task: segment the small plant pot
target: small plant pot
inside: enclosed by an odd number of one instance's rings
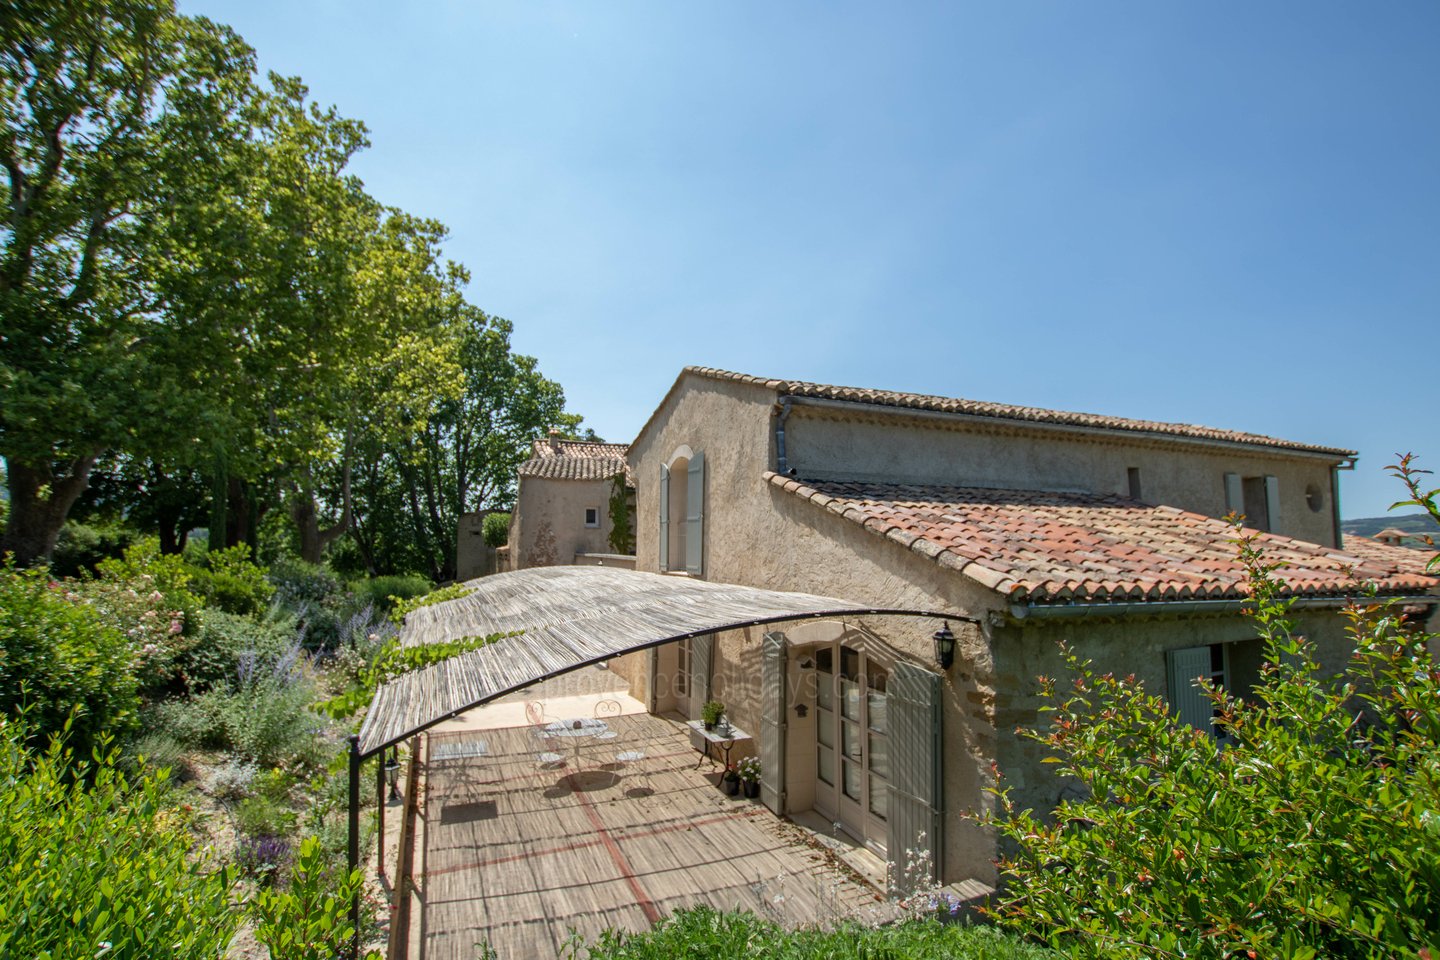
[[[760,791],[760,785],[759,781],[742,781],[742,791],[745,798],[754,799],[758,798]]]
[[[715,723],[706,722],[702,724],[705,731],[713,731],[715,727]]]
[[[728,796],[734,796],[738,794],[740,789],[740,781],[737,779],[722,779],[721,784],[722,789]]]

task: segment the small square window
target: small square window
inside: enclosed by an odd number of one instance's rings
[[[585,514],[584,525],[588,528],[595,528],[599,526],[599,512],[598,508],[590,507],[592,508],[585,508]]]

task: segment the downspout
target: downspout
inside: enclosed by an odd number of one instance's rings
[[[1340,499],[1340,483],[1338,474],[1340,469],[1354,470],[1355,460],[1352,458],[1342,463],[1333,465],[1331,469],[1331,497],[1333,521],[1333,534],[1334,546],[1338,549],[1343,549],[1343,540]]]
[[[779,412],[776,419],[775,434],[777,459],[776,472],[783,476],[790,476],[786,447],[785,426],[792,409],[792,397],[788,395],[779,400]]]

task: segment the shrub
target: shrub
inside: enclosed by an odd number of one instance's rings
[[[848,924],[832,930],[805,929],[788,932],[772,922],[747,912],[719,912],[707,907],[678,910],[648,931],[633,934],[611,929],[586,946],[572,939],[569,956],[585,956],[591,960],[673,960],[680,957],[744,957],[750,960],[836,960],[930,960],[941,957],[962,960],[1034,960],[1052,955],[990,929],[925,921],[912,921],[877,929]]]
[[[165,702],[154,708],[155,721],[180,741],[195,747],[230,750],[242,758],[267,767],[297,761],[306,766],[319,761],[326,747],[319,737],[325,722],[310,709],[316,692],[305,656],[297,644],[278,652],[241,651],[235,670],[228,682],[187,699]]]
[[[250,561],[249,545],[239,544],[223,550],[208,552],[200,565],[189,565],[193,583],[192,590],[202,597],[207,604],[233,614],[248,615],[259,613],[265,609],[275,591],[263,568]]]
[[[50,563],[51,573],[58,577],[73,577],[94,574],[103,560],[121,557],[126,549],[134,545],[140,538],[140,534],[130,528],[116,524],[88,525],[69,520],[61,529]]]
[[[363,876],[360,870],[340,877],[332,886],[318,842],[314,837],[307,837],[301,843],[294,860],[288,889],[265,887],[257,891],[251,903],[256,939],[269,950],[274,960],[330,960],[343,954],[358,936],[348,914],[351,899],[363,888]],[[365,960],[381,960],[379,953],[365,954]]]
[[[231,811],[237,833],[243,836],[257,837],[262,836],[286,836],[294,832],[297,822],[295,813],[286,806],[260,794],[256,794],[239,801]]]
[[[207,787],[209,794],[218,799],[228,801],[239,801],[251,794],[258,768],[251,762],[236,758],[231,758],[211,772]]]
[[[195,844],[186,809],[174,801],[164,774],[127,777],[119,766],[119,753],[101,742],[98,761],[80,760],[56,738],[43,753],[25,748],[38,732],[27,720],[0,720],[0,825],[0,957],[108,957],[124,960],[183,960],[221,955],[239,921],[231,905],[232,873],[215,865]]]
[[[163,732],[149,732],[128,744],[125,753],[136,769],[153,772],[168,770],[172,779],[182,781],[190,778],[191,774],[183,745],[172,736]]]
[[[344,586],[334,574],[321,566],[291,558],[278,561],[269,568],[268,577],[275,589],[275,599],[297,610],[306,605],[323,605],[343,598],[345,591]]]
[[[99,612],[61,584],[50,582],[41,570],[18,571],[8,564],[0,568],[0,713],[13,716],[27,708],[30,727],[39,738],[57,734],[69,722],[71,743],[81,754],[88,754],[102,730],[122,735],[134,726],[140,701],[134,672],[135,654],[127,637],[104,622]]]
[[[277,610],[261,618],[239,616],[218,610],[209,610],[203,615],[198,640],[179,657],[176,666],[190,691],[199,692],[227,683],[235,677],[241,655],[254,652],[263,658],[276,658],[295,643],[298,627],[293,617]]]
[[[397,601],[410,599],[426,595],[433,589],[433,583],[426,578],[416,575],[408,576],[384,576],[354,581],[349,585],[358,602],[366,603],[383,613],[388,613]]]
[[[491,513],[486,515],[482,522],[482,535],[487,547],[498,548],[507,545],[511,518],[511,513]]]
[[[1216,740],[1177,721],[1164,702],[1132,679],[1096,674],[1088,663],[1067,652],[1070,682],[1041,681],[1051,725],[1026,735],[1052,750],[1060,771],[1086,787],[1088,798],[1062,802],[1052,819],[1014,809],[1002,789],[999,827],[1018,852],[1001,863],[1012,893],[996,914],[1000,921],[1085,957],[1414,957],[1440,946],[1440,867],[1440,671],[1428,645],[1437,638],[1414,631],[1395,608],[1379,604],[1350,610],[1354,654],[1341,677],[1325,677],[1287,614],[1290,604],[1251,539],[1238,540],[1253,591],[1255,627],[1265,643],[1267,664],[1259,686],[1244,701],[1204,683],[1231,744],[1222,750]]]
[[[237,839],[235,859],[237,865],[243,874],[266,884],[272,883],[290,859],[291,849],[289,840],[280,836],[242,836]]]

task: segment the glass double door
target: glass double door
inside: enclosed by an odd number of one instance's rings
[[[886,843],[890,776],[886,693],[889,671],[861,651],[839,644],[816,650],[817,759],[816,810],[842,825],[843,829],[872,848],[883,851]]]

